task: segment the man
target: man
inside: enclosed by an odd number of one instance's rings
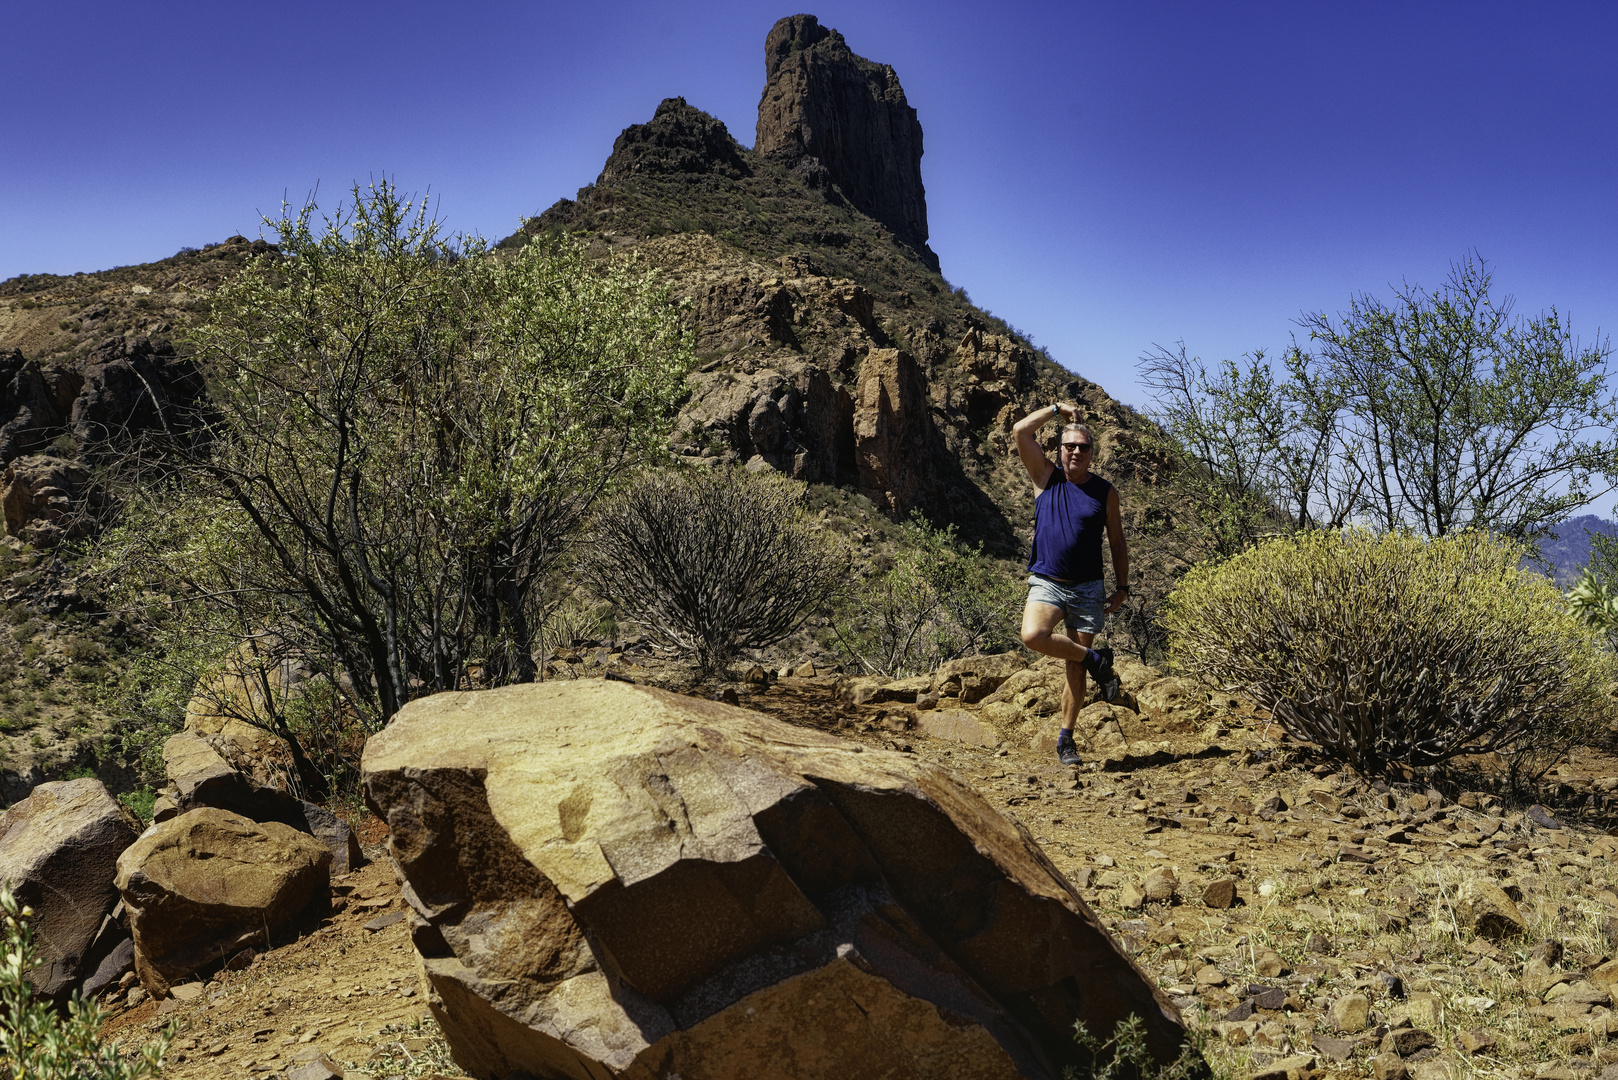
[[[1089,428],[1078,422],[1076,406],[1059,403],[1039,409],[1020,420],[1013,429],[1020,457],[1033,482],[1036,496],[1035,540],[1028,567],[1030,588],[1020,636],[1029,649],[1067,661],[1057,753],[1062,764],[1073,766],[1081,762],[1072,736],[1077,714],[1085,701],[1088,674],[1094,674],[1103,700],[1115,699],[1120,684],[1112,669],[1112,649],[1091,649],[1095,635],[1103,628],[1105,615],[1117,611],[1128,596],[1128,552],[1122,529],[1119,496],[1111,484],[1090,472],[1095,440]],[[1061,433],[1058,464],[1051,463],[1035,437],[1040,428],[1053,419],[1068,420]],[[1103,529],[1108,537],[1117,589],[1105,596],[1101,544]],[[1054,633],[1057,622],[1065,623],[1065,633]]]

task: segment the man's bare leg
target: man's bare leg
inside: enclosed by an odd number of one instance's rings
[[[1054,628],[1063,618],[1061,608],[1030,601],[1025,606],[1021,640],[1030,650],[1066,660],[1066,677],[1062,703],[1062,730],[1072,731],[1087,691],[1087,672],[1084,664],[1095,635],[1086,633],[1068,635],[1054,632]]]

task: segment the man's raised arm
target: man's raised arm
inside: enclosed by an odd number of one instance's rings
[[[1034,410],[1012,427],[1019,455],[1035,486],[1042,489],[1054,467],[1038,443],[1037,433],[1047,423],[1054,419],[1061,419],[1070,414],[1074,417],[1078,414],[1073,406],[1066,406],[1066,413],[1061,402]]]

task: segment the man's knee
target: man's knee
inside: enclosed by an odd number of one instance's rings
[[[1048,642],[1051,637],[1051,629],[1025,623],[1021,631],[1021,640],[1025,647],[1038,651],[1042,645]]]

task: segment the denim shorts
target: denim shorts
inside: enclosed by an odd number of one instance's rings
[[[1029,601],[1058,608],[1062,611],[1064,622],[1069,633],[1099,634],[1104,628],[1104,614],[1106,599],[1103,580],[1099,579],[1087,582],[1063,583],[1032,573],[1027,579],[1030,586]]]

